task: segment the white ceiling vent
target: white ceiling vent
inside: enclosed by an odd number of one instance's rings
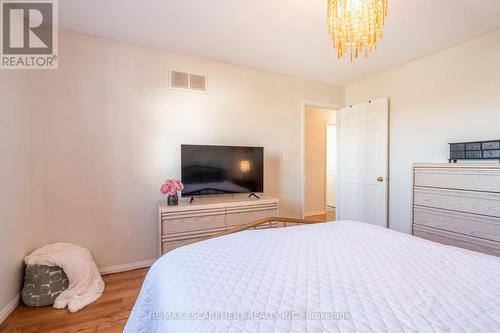
[[[206,92],[206,76],[198,75],[194,74],[190,74],[190,80],[189,78],[190,84],[190,89],[193,90],[201,91]]]
[[[171,86],[172,88],[183,89],[189,89],[189,74],[187,73],[175,71],[171,71]]]
[[[199,92],[207,92],[207,79],[206,75],[202,75],[172,70],[171,73],[171,89],[194,91]]]

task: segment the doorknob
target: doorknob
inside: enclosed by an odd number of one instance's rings
[[[378,177],[377,178],[378,183],[379,182],[383,182],[384,181],[384,177],[380,176]]]

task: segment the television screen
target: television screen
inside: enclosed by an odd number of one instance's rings
[[[236,193],[252,193],[263,192],[263,167],[264,169],[263,147],[218,146],[200,145],[181,145],[181,167],[182,181],[185,187],[182,192],[182,196],[191,196]]]

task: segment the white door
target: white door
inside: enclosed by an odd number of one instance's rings
[[[356,220],[387,227],[388,223],[388,155],[389,133],[389,121],[388,98],[381,98],[364,104],[354,105],[341,109],[337,114],[337,126],[339,133],[339,173],[338,177],[339,191],[337,198],[337,220]]]

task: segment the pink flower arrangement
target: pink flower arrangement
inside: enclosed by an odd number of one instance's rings
[[[164,184],[161,185],[161,190],[160,188],[161,193],[166,194],[173,196],[177,195],[178,191],[183,191],[184,187],[183,183],[179,180],[176,180],[172,179],[170,180],[166,180]]]

